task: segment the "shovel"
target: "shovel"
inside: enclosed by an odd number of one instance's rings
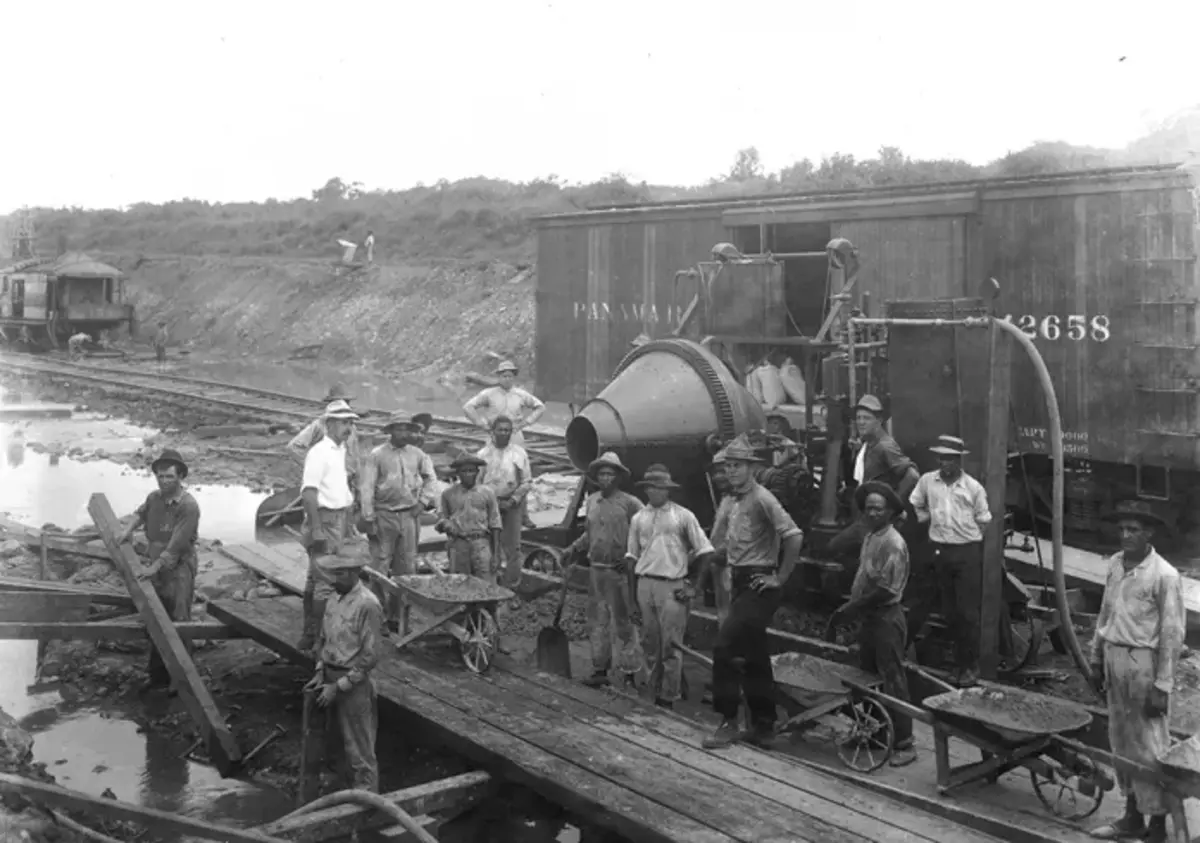
[[[563,586],[558,605],[551,625],[543,628],[538,634],[536,652],[536,662],[539,670],[557,674],[567,679],[571,678],[569,642],[565,633],[560,626],[561,615],[564,609],[567,596],[569,578],[564,571]]]

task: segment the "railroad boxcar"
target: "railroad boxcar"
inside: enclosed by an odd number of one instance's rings
[[[132,328],[133,306],[124,302],[124,279],[120,270],[79,253],[69,253],[53,260],[26,259],[0,270],[0,324],[8,341],[32,345],[56,347],[72,334],[83,330],[97,340],[101,333],[125,326]]]
[[[1193,172],[1171,165],[1059,174],[1035,178],[992,180],[814,194],[618,207],[543,218],[539,222],[536,359],[539,394],[546,399],[578,402],[597,394],[636,337],[668,335],[677,325],[691,294],[679,272],[709,259],[713,244],[729,240],[745,254],[774,253],[783,271],[772,274],[784,290],[747,284],[738,297],[786,302],[785,336],[814,336],[829,308],[825,244],[844,237],[856,246],[861,267],[855,293],[869,295],[872,303],[975,297],[990,277],[1000,284],[995,308],[1034,339],[1052,374],[1064,418],[1069,527],[1094,530],[1097,514],[1119,496],[1148,498],[1183,531],[1197,527],[1200,516],[1200,289],[1196,258],[1198,193]],[[1029,363],[1019,360],[1014,366],[1012,447],[1026,455],[1038,509],[1049,510],[1047,423]]]

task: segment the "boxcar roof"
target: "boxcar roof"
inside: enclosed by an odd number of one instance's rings
[[[63,255],[55,259],[46,261],[35,267],[25,270],[29,272],[38,272],[55,275],[59,277],[80,278],[95,278],[118,277],[122,276],[122,272],[117,268],[96,260],[81,252],[72,252]]]
[[[961,194],[972,192],[982,195],[990,191],[1029,191],[1034,193],[1068,185],[1090,186],[1118,190],[1127,182],[1178,180],[1180,186],[1186,186],[1190,177],[1177,163],[1063,172],[1034,176],[923,183],[836,190],[762,194],[751,196],[683,199],[663,202],[614,204],[593,207],[587,210],[534,217],[534,222],[551,224],[576,220],[585,221],[613,216],[653,216],[656,212],[672,216],[685,215],[689,212],[713,214],[728,209],[789,204],[827,203],[832,206],[851,206],[862,200],[878,200],[888,197],[899,199],[953,193]]]

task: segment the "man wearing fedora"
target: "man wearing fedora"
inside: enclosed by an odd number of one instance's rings
[[[670,492],[680,488],[664,464],[650,465],[638,485],[646,494],[648,506],[634,515],[630,525],[626,557],[634,568],[637,583],[637,600],[642,619],[642,640],[656,704],[669,709],[680,699],[683,686],[683,664],[681,651],[691,602],[698,592],[689,576],[690,562],[699,560],[701,569],[707,566],[714,549],[694,513],[670,499]]]
[[[135,512],[135,519],[119,538],[119,543],[127,543],[138,528],[144,527],[148,544],[146,556],[149,563],[138,572],[138,578],[148,578],[172,621],[190,621],[198,562],[195,547],[201,510],[194,497],[183,488],[182,481],[188,476],[188,467],[177,450],[165,449],[150,466],[158,486]],[[151,644],[148,671],[148,688],[166,688],[170,686],[170,675],[159,651]]]
[[[920,524],[929,524],[929,546],[944,619],[955,642],[957,677],[960,686],[974,685],[978,682],[979,628],[982,594],[983,532],[992,521],[986,491],[981,483],[962,469],[962,457],[968,453],[961,438],[943,434],[930,450],[939,456],[939,469],[923,474],[912,492],[910,501]]]
[[[622,481],[629,477],[629,471],[614,452],[606,452],[588,465],[587,476],[599,489],[585,500],[585,530],[567,549],[567,559],[586,556],[589,569],[588,615],[593,674],[582,681],[586,686],[599,687],[610,684],[609,672],[613,665],[614,647],[618,650],[617,667],[629,684],[640,668],[632,611],[633,599],[625,556],[629,541],[630,522],[643,507],[639,500],[621,489]]]
[[[1151,544],[1155,530],[1166,526],[1146,501],[1121,501],[1107,518],[1116,523],[1122,550],[1110,558],[1103,600],[1091,647],[1092,685],[1107,698],[1110,746],[1114,754],[1156,769],[1159,757],[1172,745],[1169,730],[1171,696],[1175,686],[1175,670],[1184,639],[1186,618],[1181,579],[1178,571],[1162,558]],[[1126,796],[1125,814],[1119,821],[1093,830],[1092,836],[1101,839],[1144,839],[1153,843],[1166,843],[1166,814],[1182,808],[1156,779],[1134,778],[1126,771],[1117,770],[1118,783]]]
[[[830,633],[838,625],[857,619],[861,621],[859,636],[859,663],[863,670],[881,676],[886,694],[908,702],[907,674],[903,663],[906,644],[906,620],[901,602],[909,574],[908,549],[903,539],[892,523],[904,509],[904,502],[887,484],[871,481],[856,488],[856,502],[868,531],[861,548],[859,563],[852,586],[850,599],[835,611],[829,621]],[[891,766],[904,766],[915,761],[911,718],[893,710],[891,714],[895,728]]]
[[[359,577],[367,559],[356,553],[347,553],[321,555],[315,561],[331,584],[332,594],[325,607],[315,648],[316,664],[315,674],[304,687],[305,692],[319,692],[316,701],[336,722],[343,741],[346,787],[378,793],[378,767],[375,746],[377,727],[376,691],[370,676],[378,661],[382,614],[380,602]]]
[[[307,451],[325,437],[325,413],[322,412],[298,433],[287,445],[287,449],[302,467]],[[357,431],[352,431],[345,445],[347,456],[347,471],[351,478],[351,486],[354,490],[354,478],[358,475],[360,454]],[[322,400],[327,405],[336,401],[343,401],[349,406],[354,399],[341,384],[334,384]]]
[[[494,562],[499,545],[502,523],[497,500],[493,489],[477,484],[479,472],[486,462],[477,456],[465,454],[455,458],[450,467],[457,473],[458,483],[450,486],[443,491],[440,498],[439,519],[435,526],[436,530],[447,535],[447,553],[450,573],[471,575],[494,583],[496,578]]]
[[[346,468],[346,443],[353,432],[355,422],[359,417],[344,400],[336,400],[327,406],[323,420],[324,437],[309,449],[305,457],[301,488],[301,498],[305,516],[301,536],[310,560],[304,596],[304,630],[297,649],[308,651],[313,646],[324,610],[325,602],[332,593],[331,579],[315,562],[316,557],[340,551],[348,528],[348,515],[355,501]]]
[[[502,524],[501,547],[502,584],[512,587],[519,583],[522,568],[521,539],[525,498],[532,487],[532,471],[528,456],[523,447],[512,442],[513,424],[510,418],[501,414],[492,421],[490,441],[475,454],[485,461],[479,481],[494,490],[500,507]]]
[[[500,381],[499,385],[485,388],[463,406],[464,414],[481,429],[490,430],[497,416],[506,416],[513,426],[512,443],[521,446],[525,444],[521,430],[537,422],[545,411],[545,405],[531,393],[515,385],[515,378],[519,368],[510,360],[504,360],[494,370]]]
[[[373,536],[374,567],[387,576],[416,574],[421,514],[435,505],[436,473],[430,457],[414,443],[422,431],[405,411],[396,411],[390,415],[382,430],[390,440],[373,449],[363,463],[359,491],[361,514],[367,533]],[[379,592],[378,596],[386,602],[389,627],[396,627],[400,616],[400,599]]]
[[[781,603],[782,590],[797,563],[804,535],[776,498],[754,480],[754,470],[764,461],[744,433],[724,448],[725,471],[731,490],[731,504],[721,509],[712,531],[721,538],[716,561],[730,567],[731,601],[728,614],[720,626],[713,656],[713,708],[723,719],[713,736],[705,740],[705,747],[718,748],[743,739],[764,746],[773,738],[776,715],[775,686],[766,630]],[[738,724],[738,714],[744,694],[753,724],[749,733],[743,733]]]

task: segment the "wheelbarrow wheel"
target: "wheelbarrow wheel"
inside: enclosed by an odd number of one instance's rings
[[[498,647],[499,629],[494,616],[489,609],[477,606],[470,609],[465,617],[463,625],[465,636],[458,643],[460,656],[465,666],[474,673],[483,674],[490,668],[493,656]]]
[[[1104,790],[1099,783],[1104,779],[1094,761],[1084,756],[1074,756],[1070,767],[1049,761],[1044,766],[1051,771],[1050,777],[1032,768],[1028,770],[1033,788],[1041,803],[1055,816],[1071,822],[1088,818],[1098,810],[1103,800]]]
[[[847,729],[836,737],[836,744],[839,756],[844,765],[853,770],[863,773],[873,772],[885,764],[891,756],[894,738],[894,726],[891,716],[885,707],[873,699],[862,697],[852,697],[841,710],[841,714],[848,722]]]

